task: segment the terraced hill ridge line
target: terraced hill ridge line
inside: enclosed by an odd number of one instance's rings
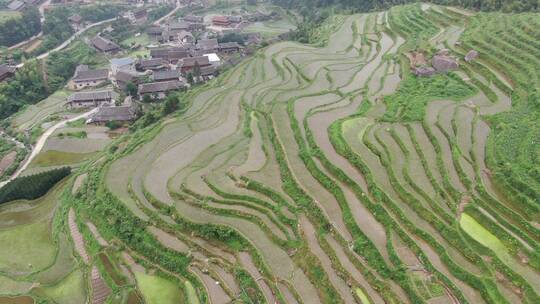
[[[527,26],[527,22],[540,23],[540,15],[513,16],[520,26],[504,29],[492,24],[494,16],[469,14],[430,4],[411,4],[380,12],[330,17],[319,30],[325,46],[306,45],[291,41],[281,41],[264,48],[204,86],[194,87],[186,96],[191,106],[185,112],[121,136],[99,161],[80,167],[85,181],[69,188],[62,199],[91,227],[84,235],[95,252],[106,247],[112,262],[107,272],[112,277],[124,267],[129,275],[117,275],[130,284],[104,276],[104,281],[116,293],[140,299],[141,285],[134,277],[153,277],[144,281],[144,298],[170,294],[171,303],[181,297],[197,303],[479,303],[540,303],[539,213],[537,172],[512,164],[538,158],[530,141],[537,138],[536,129],[519,125],[528,142],[518,141],[524,149],[517,158],[491,144],[510,141],[510,134],[517,134],[509,122],[517,122],[533,100],[527,88],[537,84],[539,62],[533,54],[540,54],[540,45],[532,43],[540,36],[540,27]],[[434,50],[444,46],[450,55],[461,58],[472,48],[480,50],[480,58],[469,63],[459,60],[459,69],[425,78],[413,76],[406,53],[422,49],[430,59]],[[501,35],[479,31],[486,24],[501,31]],[[148,282],[169,281],[166,291]],[[74,211],[70,209],[68,224],[72,225]],[[528,123],[538,117],[527,113]]]

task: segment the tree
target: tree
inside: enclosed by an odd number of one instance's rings
[[[162,113],[163,116],[167,115],[177,110],[178,108],[179,103],[179,99],[177,94],[170,94],[166,99],[164,105]]]
[[[128,95],[133,97],[137,95],[137,87],[132,81],[128,81],[126,85],[126,90],[128,94]]]
[[[187,75],[187,80],[190,85],[193,85],[194,81],[193,75],[190,71]]]
[[[143,97],[142,101],[145,103],[151,103],[153,101],[151,96],[148,94],[144,94]]]

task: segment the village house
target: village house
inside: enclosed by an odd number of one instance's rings
[[[165,82],[157,82],[141,84],[138,87],[138,93],[141,98],[145,95],[149,95],[154,98],[161,99],[165,98],[169,92],[183,88],[186,85],[180,81],[167,81]]]
[[[189,15],[187,15],[182,18],[182,19],[184,22],[191,23],[203,23],[203,16]]]
[[[83,18],[78,14],[74,14],[68,18],[68,20],[72,28],[77,31],[81,29],[82,28]]]
[[[108,106],[100,107],[97,112],[91,115],[87,121],[88,124],[104,125],[105,124],[114,121],[124,123],[128,123],[134,121],[137,117],[137,107],[131,103],[127,105],[117,106]]]
[[[87,65],[79,65],[76,69],[73,77],[70,82],[70,88],[75,89],[82,89],[88,87],[94,87],[99,85],[103,83],[108,80],[109,74],[109,69],[104,69],[90,70]]]
[[[413,66],[412,71],[416,76],[423,77],[428,77],[433,76],[436,72],[436,70],[432,67],[425,66],[422,66],[418,67],[414,67]]]
[[[18,11],[22,10],[25,6],[25,3],[21,1],[17,0],[15,0],[11,2],[7,5],[8,9],[14,11]]]
[[[479,54],[476,50],[470,50],[463,59],[467,62],[471,62],[478,58]]]
[[[223,53],[229,53],[227,54],[239,52],[241,48],[241,46],[236,42],[228,42],[224,43],[220,43],[219,46],[219,51]]]
[[[155,48],[150,50],[150,56],[154,59],[158,58],[161,59],[165,60],[170,63],[175,64],[181,59],[188,57],[190,55],[188,50],[182,47],[171,47],[169,48]]]
[[[189,31],[189,24],[185,22],[176,22],[172,23],[167,26],[167,30],[172,34],[176,35],[182,31]]]
[[[129,72],[123,71],[118,71],[114,76],[112,80],[113,84],[117,87],[122,90],[126,90],[127,88],[127,84],[129,83],[138,84],[139,80],[137,76],[137,75],[134,74]]]
[[[207,66],[201,67],[200,72],[200,76],[203,81],[207,81],[213,78],[217,75],[217,70],[216,66],[212,65]]]
[[[161,41],[163,36],[163,31],[165,30],[161,27],[149,27],[146,31],[147,34],[152,41]]]
[[[133,17],[132,22],[139,24],[141,24],[147,21],[148,19],[148,13],[146,9],[145,8],[141,8],[132,12]]]
[[[177,66],[181,69],[180,70],[184,75],[190,72],[194,69],[194,67],[198,65],[200,69],[201,68],[211,65],[207,56],[200,56],[196,57],[190,57],[182,59]]]
[[[215,38],[211,38],[213,39],[202,39],[198,40],[195,48],[204,52],[217,52],[219,49],[219,44],[217,39]]]
[[[457,61],[456,59],[446,55],[435,55],[432,59],[432,65],[435,70],[440,73],[446,73],[452,70],[456,70],[459,66]]]
[[[153,72],[152,76],[152,80],[155,82],[172,81],[176,81],[180,80],[181,76],[181,72],[178,70],[169,70],[165,71],[157,71]]]
[[[191,32],[201,32],[205,30],[206,29],[206,25],[203,23],[189,23],[189,28],[187,29]]]
[[[140,59],[136,64],[136,70],[142,72],[150,70],[154,71],[167,69],[169,65],[167,61],[161,58],[154,58],[152,59]]]
[[[257,11],[255,13],[249,14],[244,15],[244,19],[246,19],[250,22],[259,22],[266,21],[271,19],[271,15],[262,13],[263,12]]]
[[[126,57],[124,58],[114,58],[110,60],[110,63],[111,71],[113,75],[121,71],[127,72],[131,72],[135,71],[135,59],[134,59],[130,57]]]
[[[108,53],[115,53],[121,50],[119,46],[113,42],[105,38],[98,35],[92,39],[91,40],[92,45],[99,51],[101,52]]]
[[[231,22],[227,16],[217,15],[213,17],[212,18],[212,24],[215,26],[223,27],[227,27],[231,25]]]
[[[242,22],[242,16],[238,15],[229,15],[231,16],[227,16],[227,18],[231,24],[238,24]]]
[[[16,71],[16,67],[10,66],[4,64],[0,64],[0,82],[14,75],[15,71]]]
[[[180,60],[184,58],[189,57],[189,52],[186,50],[170,50],[167,55],[167,59],[170,64],[177,64]]]
[[[73,109],[83,108],[100,107],[106,105],[114,105],[117,98],[118,98],[118,94],[111,90],[103,90],[105,91],[100,91],[78,92],[73,94],[68,97],[66,105],[68,108]]]
[[[178,40],[183,43],[186,44],[192,44],[195,40],[194,36],[189,32],[187,31],[180,31],[182,32],[178,33]]]

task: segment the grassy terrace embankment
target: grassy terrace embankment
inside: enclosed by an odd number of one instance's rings
[[[539,16],[534,14],[512,15],[483,14],[469,16],[443,7],[413,4],[377,13],[330,17],[317,31],[318,42],[310,46],[284,41],[266,47],[216,79],[185,94],[187,108],[160,121],[136,129],[116,140],[104,155],[82,165],[63,193],[54,192],[62,202],[52,229],[56,244],[47,239],[48,231],[37,227],[44,224],[36,218],[25,233],[38,229],[43,235],[39,244],[43,254],[33,262],[41,268],[51,264],[56,246],[64,246],[68,210],[72,207],[84,244],[89,260],[82,258],[68,270],[52,265],[45,275],[56,269],[63,276],[31,293],[37,298],[63,299],[59,291],[76,285],[96,266],[114,298],[137,303],[143,301],[206,303],[225,303],[238,299],[245,303],[539,303],[538,172],[536,112],[538,79],[537,45]],[[473,63],[462,63],[458,71],[429,78],[414,78],[404,53],[418,47],[429,49],[444,45],[457,57],[476,47],[481,57]],[[26,294],[35,271],[19,265],[12,269],[2,266],[3,275],[19,279],[12,297]],[[72,296],[91,298],[93,288]],[[481,31],[482,27],[495,28],[499,34]],[[0,237],[13,238],[8,229]],[[505,27],[494,21],[503,16]]]

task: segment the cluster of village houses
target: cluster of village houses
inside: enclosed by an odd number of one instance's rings
[[[217,36],[229,33],[229,29],[237,29],[245,20],[267,20],[275,15],[257,12],[244,16],[214,16],[205,24],[203,16],[187,15],[173,22],[169,22],[160,26],[150,26],[146,32],[155,46],[149,46],[149,56],[142,58],[123,57],[110,59],[109,68],[92,69],[84,65],[78,66],[68,86],[73,90],[85,90],[69,96],[66,105],[69,109],[92,108],[100,108],[89,118],[88,123],[102,124],[110,121],[129,122],[136,118],[136,104],[147,95],[153,100],[164,99],[168,93],[189,87],[191,83],[204,82],[216,76],[224,59],[236,57],[243,54],[245,47],[235,42],[218,42]],[[122,51],[121,47],[112,41],[99,34],[88,41],[95,49],[112,57],[116,56]],[[112,89],[94,89],[110,82],[116,89],[126,91],[129,83],[137,86],[137,96],[128,96],[124,101],[118,101],[119,95]],[[137,9],[125,15],[132,23],[145,23],[147,18],[145,9]],[[242,34],[246,45],[257,44],[262,41],[260,33]],[[78,16],[71,16],[70,21],[74,27],[80,26],[81,20]]]
[[[422,77],[429,77],[439,73],[447,73],[453,70],[457,70],[459,67],[459,59],[450,55],[450,51],[447,49],[439,49],[433,56],[431,60],[431,64],[429,64],[423,51],[414,51],[407,54],[411,67],[411,71],[417,76]],[[470,50],[464,57],[465,62],[473,62],[480,54],[475,50]]]

